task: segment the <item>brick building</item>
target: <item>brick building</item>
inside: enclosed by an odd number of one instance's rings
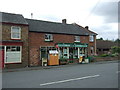
[[[66,20],[62,20],[62,23],[51,22],[38,20],[28,19],[26,19],[29,25],[29,54],[30,66],[34,66],[41,65],[44,58],[48,60],[49,60],[49,51],[52,50],[57,50],[59,53],[59,58],[66,58],[70,60],[73,60],[73,62],[76,62],[77,58],[78,60],[80,56],[84,56],[87,57],[89,55],[95,55],[96,53],[96,36],[97,34],[89,30],[88,31],[88,27],[84,28],[76,24],[68,24],[67,25]]]
[[[66,58],[75,62],[75,60],[79,59],[80,56],[85,56],[85,57],[96,54],[96,36],[97,34],[91,31],[90,31],[88,27],[85,27],[85,28],[77,24],[67,24],[65,19],[62,20],[62,23],[51,22],[47,21],[38,20],[30,19],[25,19],[22,15],[18,14],[12,14],[8,13],[0,12],[0,17],[1,15],[2,19],[0,19],[0,33],[2,36],[0,42],[0,58],[3,63],[2,62],[2,67],[5,68],[23,67],[32,66],[41,66],[44,59],[49,60],[49,51],[51,50],[55,50],[59,52],[59,59],[62,58]]]
[[[1,26],[0,30],[0,34],[2,37],[0,39],[0,58],[2,61],[2,67],[5,68],[23,67],[29,66],[28,65],[28,24],[27,22],[22,15],[16,14],[12,14],[8,13],[0,12],[0,28]]]
[[[98,55],[106,54],[110,54],[111,52],[111,48],[114,46],[118,46],[118,44],[112,41],[104,40],[97,40],[96,42],[96,46],[97,50],[96,50]]]

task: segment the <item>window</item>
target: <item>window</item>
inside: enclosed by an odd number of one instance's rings
[[[68,54],[67,48],[63,48],[63,58],[67,58],[67,54]]]
[[[92,35],[89,36],[89,41],[92,42],[94,42],[94,36]]]
[[[21,37],[21,28],[20,27],[12,26],[11,29],[11,39],[20,39]]]
[[[14,63],[21,62],[21,47],[19,46],[6,46],[6,58],[5,63]]]
[[[4,46],[0,46],[0,50],[4,50]]]
[[[80,42],[80,36],[76,36],[74,37],[75,41],[74,39],[75,42]]]
[[[94,47],[90,47],[91,56],[92,55],[94,54]]]
[[[53,35],[51,34],[45,34],[45,41],[53,41]]]

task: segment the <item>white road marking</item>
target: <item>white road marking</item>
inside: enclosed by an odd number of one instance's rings
[[[95,75],[91,76],[86,76],[84,77],[71,79],[58,81],[54,82],[52,82],[40,84],[40,86],[43,86],[53,84],[66,82],[77,80],[80,80],[90,78],[94,78],[99,76],[101,75]]]
[[[116,71],[117,74],[120,73],[120,71]]]

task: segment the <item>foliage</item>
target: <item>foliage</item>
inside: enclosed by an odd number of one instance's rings
[[[113,42],[117,43],[120,43],[120,39],[117,39]]]
[[[116,53],[120,53],[120,47],[116,46],[113,46],[111,49],[112,53],[115,54]]]
[[[60,58],[60,61],[63,62],[67,62],[68,61],[67,58]]]
[[[107,57],[109,55],[107,54],[102,54],[101,57]]]
[[[102,36],[101,38],[97,39],[98,40],[103,40]]]
[[[90,62],[94,62],[95,61],[94,56],[89,56],[88,58]]]

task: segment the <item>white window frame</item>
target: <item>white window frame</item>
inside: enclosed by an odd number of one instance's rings
[[[80,36],[74,36],[74,42],[80,42]],[[79,39],[79,40],[78,41],[78,39]]]
[[[45,41],[53,41],[53,35],[51,34],[45,34]],[[46,39],[46,35],[49,37],[51,38]]]
[[[94,55],[94,47],[92,46],[91,45],[90,50],[91,55]],[[92,51],[92,52],[91,53],[91,51]]]
[[[20,47],[20,60],[18,61],[12,62],[7,62],[6,58],[7,60],[7,51],[6,50],[8,46],[5,46],[5,51],[4,49],[5,55],[4,61],[6,65],[8,63],[8,64],[11,63],[22,63],[22,46],[18,46]],[[13,45],[13,47],[14,47],[14,46]]]
[[[89,41],[92,42],[94,42],[94,36],[92,35],[89,36]]]
[[[11,29],[11,39],[17,39],[21,39],[21,27],[17,26],[12,26]],[[17,33],[16,33],[12,31],[14,27],[15,27],[19,28],[19,32]],[[14,34],[18,34],[19,36],[19,38],[14,38],[13,35]]]

